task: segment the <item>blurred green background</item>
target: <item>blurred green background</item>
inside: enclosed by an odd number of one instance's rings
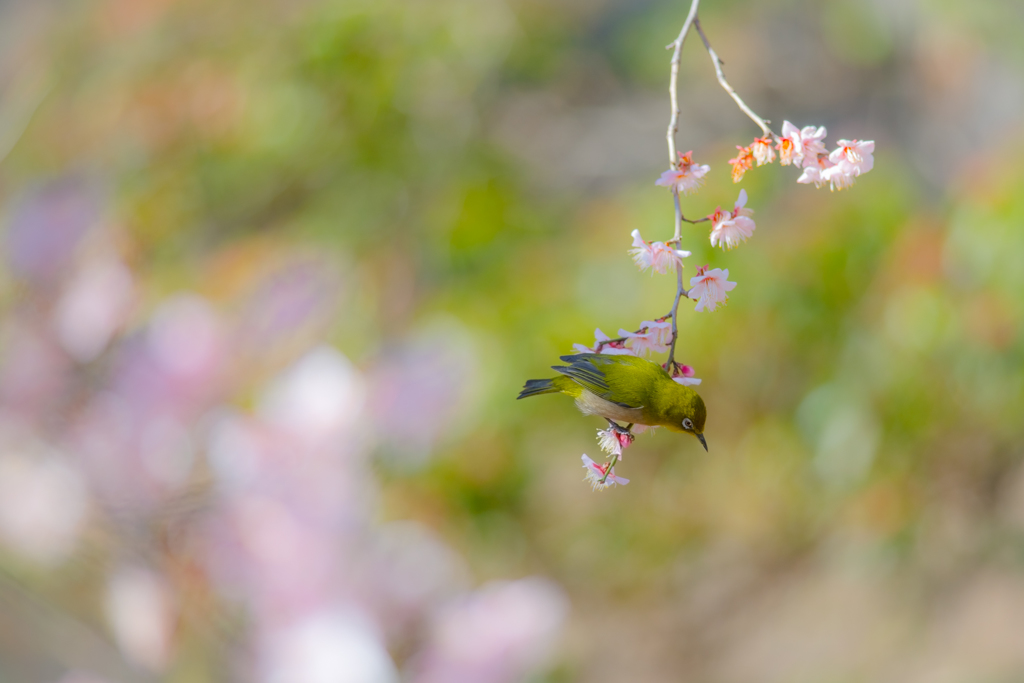
[[[539,376],[572,345],[664,313],[672,302],[672,278],[639,274],[626,252],[636,227],[650,240],[671,237],[672,198],[652,183],[666,166],[668,58],[689,3],[658,0],[408,0],[8,2],[0,3],[0,202],[10,214],[28,187],[57,178],[85,176],[100,187],[117,251],[137,277],[140,322],[171,293],[193,290],[227,313],[238,310],[261,273],[295,259],[312,259],[334,272],[330,314],[287,336],[235,386],[230,402],[248,407],[262,384],[302,350],[325,339],[372,379],[398,362],[397,395],[406,376],[420,382],[433,411],[408,415],[401,398],[386,399],[385,432],[374,447],[375,519],[419,521],[464,555],[474,582],[541,574],[563,586],[572,606],[552,664],[536,681],[1010,682],[1024,679],[1024,176],[1020,163],[1024,93],[1023,16],[1019,2],[877,2],[792,0],[707,2],[701,20],[739,94],[778,131],[782,121],[828,126],[829,137],[876,140],[875,169],[841,194],[796,184],[793,170],[772,166],[749,171],[743,181],[759,229],[736,251],[711,250],[704,225],[683,228],[689,264],[728,268],[737,285],[726,307],[710,315],[681,310],[679,359],[695,367],[708,408],[708,454],[694,440],[662,432],[640,436],[618,471],[632,483],[597,495],[581,481],[580,453],[595,455],[595,420],[556,397],[514,401],[523,380]],[[32,663],[55,657],[74,669],[77,654],[44,637],[13,646],[24,617],[10,605],[28,603],[41,623],[67,612],[105,638],[96,601],[72,595],[92,588],[88,548],[107,541],[88,537],[65,567],[39,570],[0,554],[9,616],[0,618],[0,681],[36,680]],[[703,215],[736,199],[726,160],[758,132],[720,89],[699,41],[692,35],[682,55],[679,148],[712,166],[704,190],[683,200],[687,215]],[[221,680],[218,649],[181,648],[165,680]],[[1,275],[4,306],[17,308],[25,285],[11,271]]]

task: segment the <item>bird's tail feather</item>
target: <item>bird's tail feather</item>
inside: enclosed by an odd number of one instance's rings
[[[527,380],[517,399],[520,399],[532,396],[549,393],[558,393],[559,389],[555,388],[552,379],[539,379],[535,380]]]

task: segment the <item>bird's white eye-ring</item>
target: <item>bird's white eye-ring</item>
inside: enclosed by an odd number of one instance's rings
[[[684,418],[682,422],[682,425],[684,429],[688,430],[692,430],[693,428],[693,424],[690,418]]]

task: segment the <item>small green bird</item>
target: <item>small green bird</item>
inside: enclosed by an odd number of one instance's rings
[[[559,357],[569,366],[551,366],[562,375],[551,379],[528,380],[518,398],[522,398],[549,393],[562,393],[573,397],[582,413],[602,416],[608,420],[648,426],[663,426],[672,431],[689,433],[695,436],[707,451],[707,444],[703,434],[706,417],[706,407],[700,396],[690,388],[675,382],[661,366],[651,361],[631,355],[579,354]]]

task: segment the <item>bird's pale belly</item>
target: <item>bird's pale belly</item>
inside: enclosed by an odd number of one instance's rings
[[[576,398],[576,405],[584,414],[597,415],[620,422],[642,424],[642,408],[627,408],[608,401],[584,389],[580,396]]]

